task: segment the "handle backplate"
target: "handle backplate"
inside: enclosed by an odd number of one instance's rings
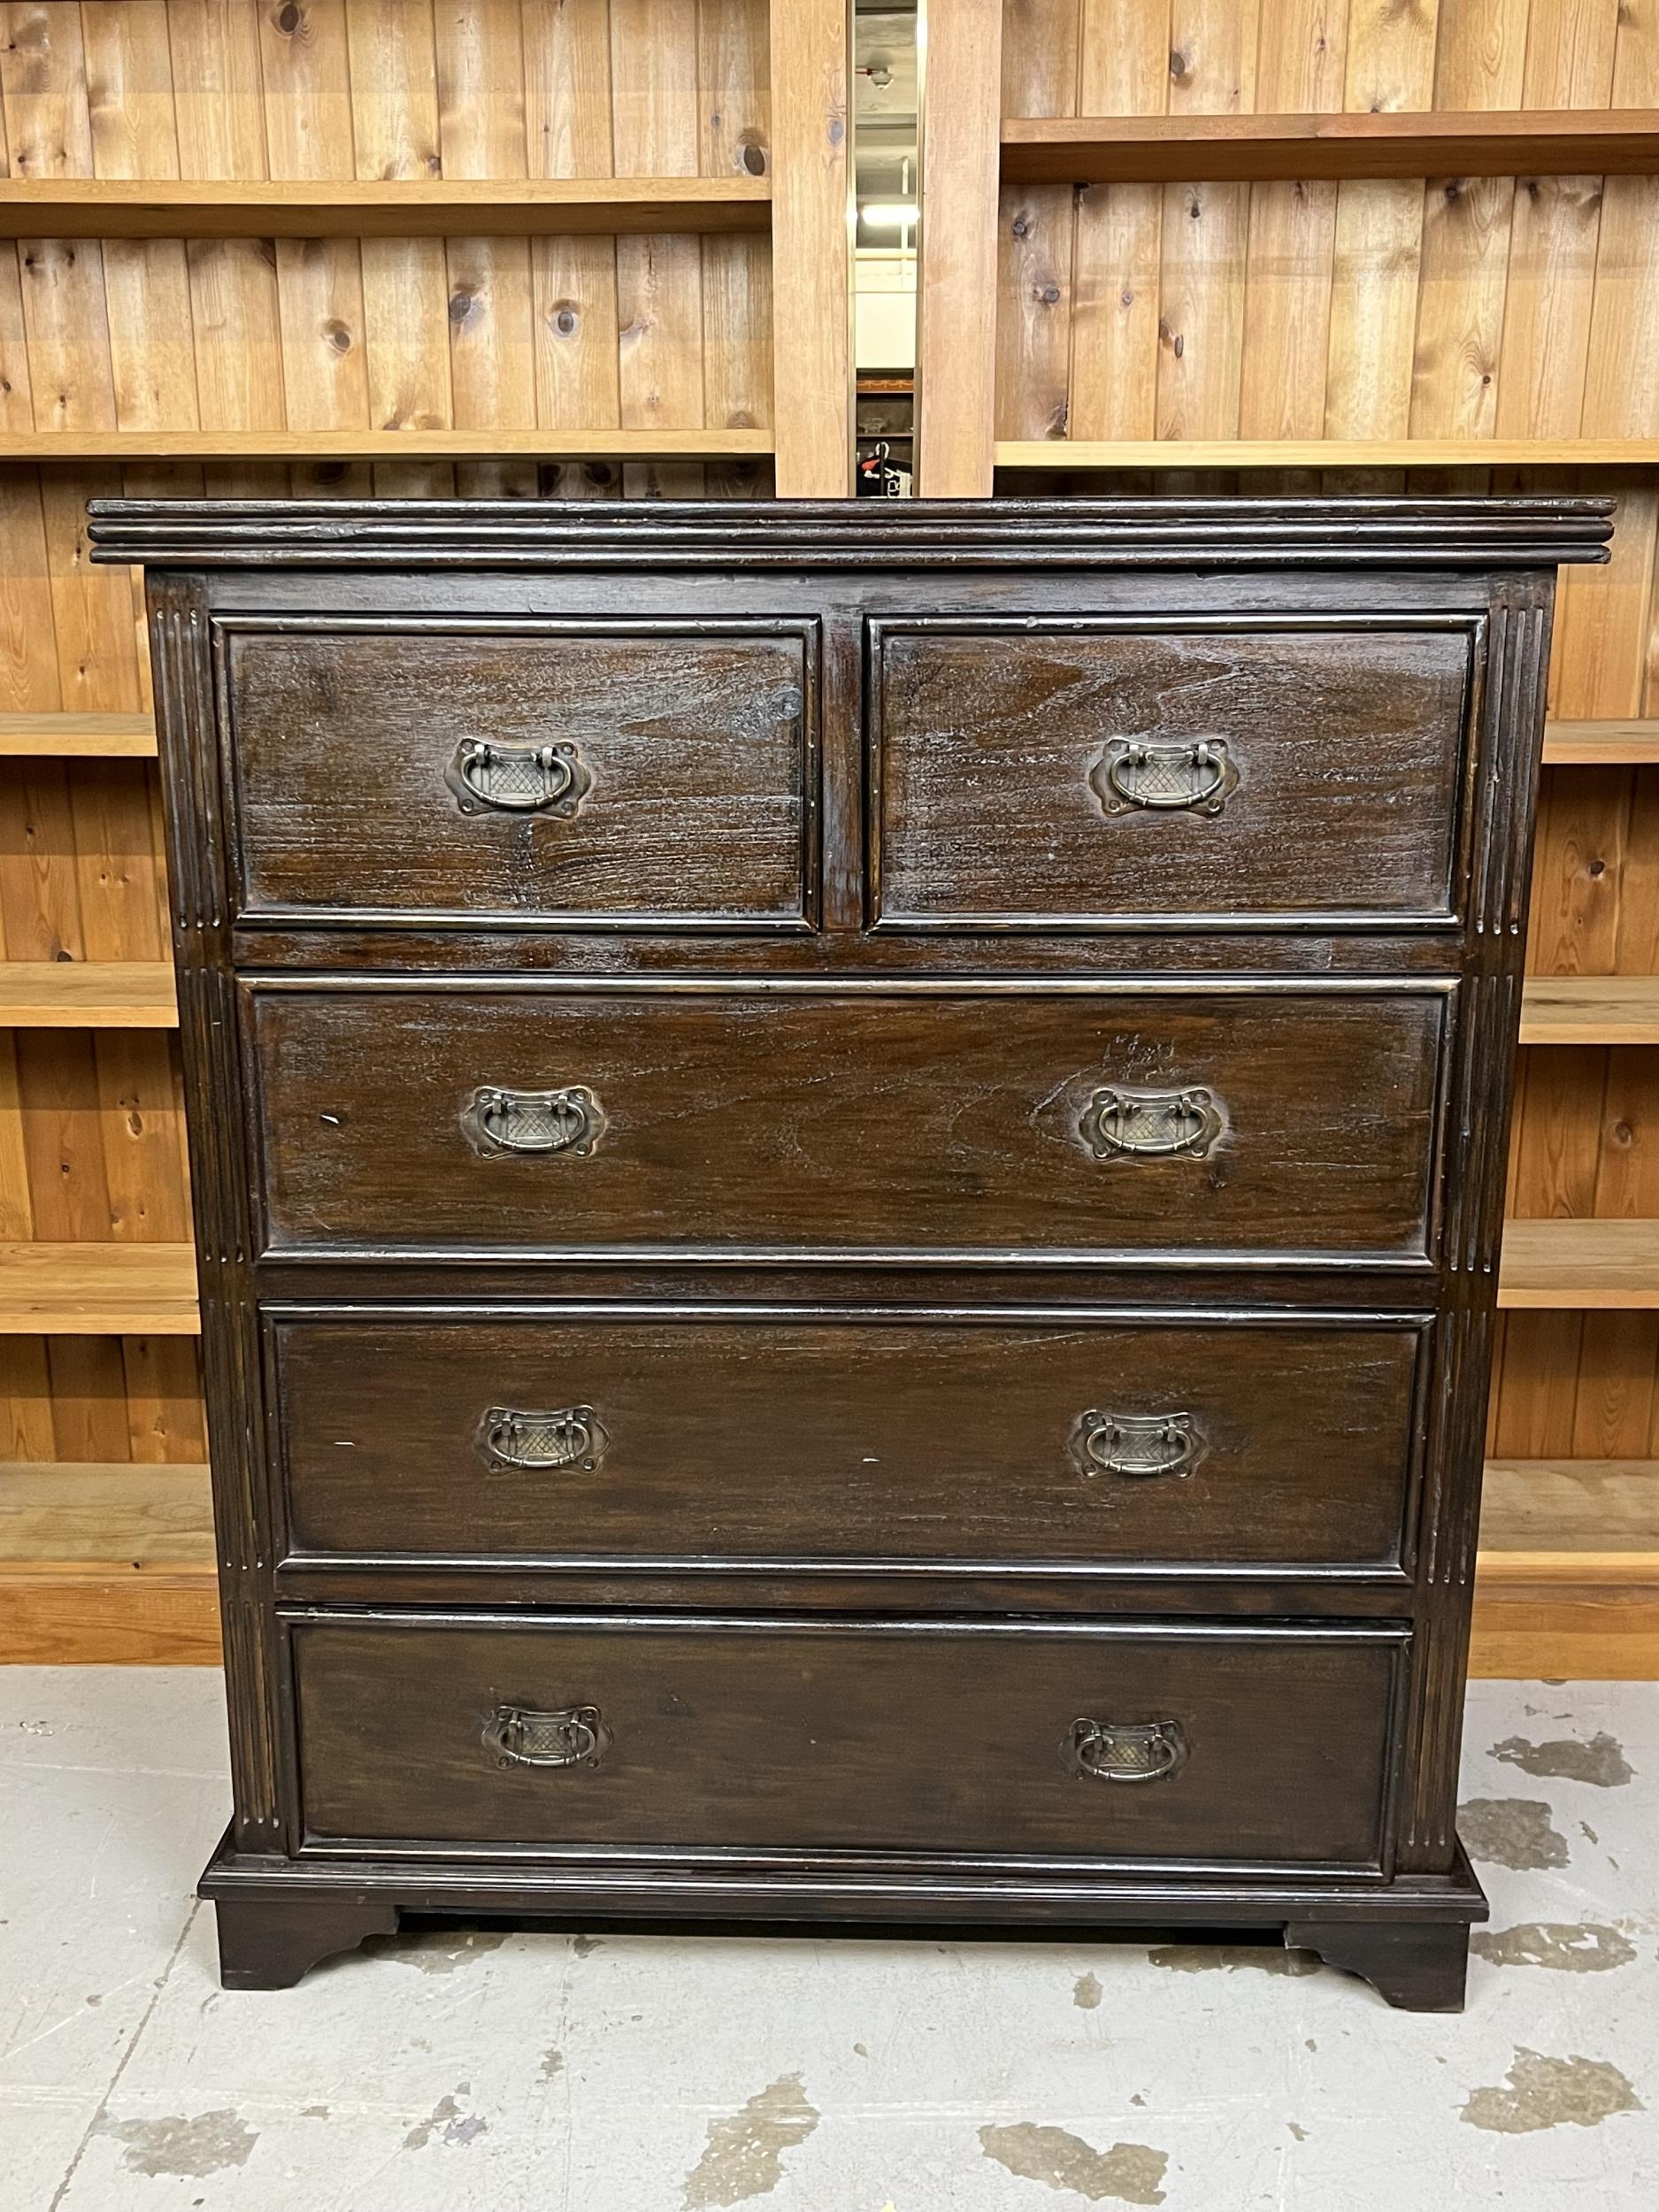
[[[444,776],[462,813],[542,814],[562,818],[575,815],[594,779],[573,743],[562,742],[518,746],[469,737],[459,741]]]
[[[1061,1745],[1062,1761],[1078,1778],[1091,1778],[1108,1783],[1134,1785],[1151,1783],[1170,1778],[1186,1764],[1189,1752],[1187,1739],[1179,1721],[1169,1720],[1124,1722],[1084,1717],[1076,1720]]]
[[[1094,1091],[1080,1118],[1080,1133],[1098,1160],[1124,1156],[1143,1158],[1206,1157],[1225,1125],[1225,1110],[1214,1094],[1202,1087],[1156,1091],[1113,1086]]]
[[[462,1114],[462,1129],[476,1149],[488,1156],[506,1154],[567,1154],[584,1157],[593,1151],[606,1126],[606,1118],[596,1095],[581,1085],[546,1091],[516,1090],[496,1086],[482,1086],[472,1094]]]
[[[477,1431],[480,1451],[489,1467],[531,1471],[594,1471],[610,1441],[591,1405],[578,1405],[557,1409],[536,1410],[493,1406],[484,1411]]]
[[[557,1710],[540,1710],[506,1704],[497,1707],[486,1724],[481,1736],[485,1747],[495,1753],[498,1764],[553,1768],[593,1767],[599,1764],[612,1740],[597,1708],[590,1705]]]
[[[1179,1411],[1159,1415],[1127,1415],[1092,1409],[1079,1415],[1070,1442],[1073,1459],[1084,1476],[1108,1474],[1137,1479],[1167,1475],[1187,1476],[1202,1455],[1204,1441],[1190,1414]]]
[[[1110,817],[1137,811],[1183,811],[1214,818],[1221,813],[1240,777],[1225,738],[1206,736],[1172,744],[1156,744],[1141,739],[1116,739],[1109,742],[1088,779],[1104,813]]]

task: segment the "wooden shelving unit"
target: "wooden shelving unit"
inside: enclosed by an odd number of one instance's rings
[[[1659,110],[1572,111],[1145,115],[1002,119],[1001,173],[1005,182],[1071,184],[1143,182],[1303,180],[1377,178],[1641,174],[1659,170]]]
[[[770,430],[698,428],[463,429],[426,427],[392,430],[127,430],[11,432],[0,434],[0,462],[191,461],[307,461],[567,459],[675,460],[768,457],[776,451],[775,434]]]
[[[1495,437],[1361,439],[1208,439],[1094,440],[1067,438],[997,439],[993,448],[997,470],[1141,471],[1145,470],[1371,470],[1527,467],[1614,469],[1659,465],[1659,438]]]
[[[199,1332],[194,1249],[188,1244],[94,1242],[75,1244],[40,1241],[0,1244],[0,1335],[196,1335]]]
[[[1489,1675],[1648,1678],[1653,1673],[1655,1640],[1659,1639],[1659,1461],[1490,1461],[1486,1472],[1473,1643],[1473,1671]]]
[[[771,226],[772,181],[768,174],[710,177],[252,182],[99,180],[70,177],[0,181],[0,238],[325,238],[764,233]]]
[[[1659,720],[1609,719],[1597,720],[1555,720],[1546,725],[1542,760],[1548,765],[1659,765]]]
[[[177,1010],[173,965],[168,962],[62,962],[0,963],[0,1028],[176,1028]]]
[[[1529,979],[1525,987],[1520,1036],[1522,1045],[1659,1045],[1659,976],[1611,976],[1593,978],[1548,977]]]
[[[53,1462],[0,1464],[0,1663],[64,1664],[115,1661],[147,1664],[217,1663],[220,1655],[214,1541],[206,1466]]]
[[[156,757],[157,742],[153,717],[137,713],[0,713],[0,757],[50,757],[65,758],[131,758]]]
[[[1659,1220],[1591,1218],[1511,1219],[1506,1225],[1500,1276],[1499,1306],[1510,1310],[1632,1310],[1659,1308]]]

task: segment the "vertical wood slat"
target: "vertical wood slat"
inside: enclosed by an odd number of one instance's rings
[[[850,163],[846,7],[838,0],[773,0],[770,36],[773,169],[772,239],[773,364],[777,492],[782,497],[837,497],[851,491],[853,382],[851,353]],[[990,0],[973,0],[987,13]]]
[[[916,489],[933,497],[987,496],[993,488],[997,329],[987,304],[997,296],[1002,0],[923,0],[924,57],[920,155],[923,221],[919,274]]]

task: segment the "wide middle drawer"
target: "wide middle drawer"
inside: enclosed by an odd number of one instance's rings
[[[992,1315],[703,1315],[657,1308],[626,1318],[588,1310],[553,1318],[273,1317],[272,1328],[290,1556],[353,1555],[720,1563],[956,1561],[979,1565],[1331,1566],[1398,1575],[1413,1471],[1413,1413],[1425,1325],[1415,1317],[1157,1320],[1102,1310]]]
[[[252,986],[251,1042],[262,1136],[265,1248],[273,1256],[310,1253],[857,1260],[966,1257],[1015,1263],[1066,1256],[1232,1255],[1418,1262],[1430,1256],[1440,1059],[1452,986],[1436,982],[1123,985],[795,984],[692,979],[511,986],[269,979]]]

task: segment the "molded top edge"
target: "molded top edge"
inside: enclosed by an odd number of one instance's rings
[[[1615,502],[1601,497],[1387,497],[1326,499],[1175,499],[910,502],[226,501],[100,500],[89,503],[94,559],[160,566],[565,566],[749,565],[868,567],[887,565],[1542,565],[1606,560]]]

